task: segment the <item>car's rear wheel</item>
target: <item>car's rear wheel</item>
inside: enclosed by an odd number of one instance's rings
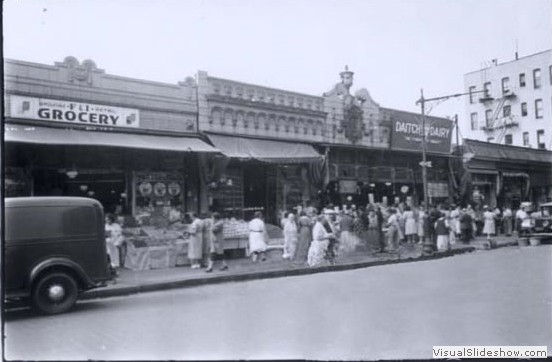
[[[32,303],[34,308],[44,313],[51,314],[56,314],[65,312],[71,308],[76,302],[78,295],[78,288],[77,283],[74,277],[64,272],[54,272],[43,275],[34,285],[32,295]]]

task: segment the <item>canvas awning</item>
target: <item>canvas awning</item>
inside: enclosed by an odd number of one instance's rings
[[[72,129],[68,129],[33,126],[28,126],[5,124],[4,139],[6,143],[20,143],[49,145],[104,146],[167,151],[196,152],[221,152],[200,139],[191,137],[180,137],[124,133],[102,132]]]
[[[239,137],[216,135],[207,135],[216,148],[220,150],[224,155],[228,157],[248,160],[251,159],[271,163],[299,163],[319,161],[324,157],[318,153],[313,147],[307,144],[295,142],[285,142],[272,140],[254,139]]]
[[[534,149],[529,148],[498,144],[466,139],[464,143],[466,150],[474,154],[474,158],[498,161],[537,162],[548,163],[552,163],[552,152],[548,150]]]

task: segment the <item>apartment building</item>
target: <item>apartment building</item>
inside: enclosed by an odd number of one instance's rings
[[[521,146],[530,148],[552,150],[552,49],[544,51],[523,57],[516,56],[514,60],[500,63],[495,60],[480,70],[471,72],[464,75],[465,90],[470,93],[466,100],[466,118],[468,122],[458,125],[463,138],[505,145]]]

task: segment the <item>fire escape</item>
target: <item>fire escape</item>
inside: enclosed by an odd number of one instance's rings
[[[507,101],[514,99],[518,96],[512,91],[508,89],[503,91],[503,94],[501,98],[497,99],[498,101],[494,107],[493,113],[491,118],[486,120],[486,125],[480,128],[483,130],[489,135],[493,135],[496,143],[500,144],[503,140],[506,134],[510,128],[516,127],[519,125],[516,119],[516,117],[510,114],[506,115],[503,114],[504,106]],[[483,97],[478,100],[485,105],[491,104],[496,100],[487,92],[483,93]]]

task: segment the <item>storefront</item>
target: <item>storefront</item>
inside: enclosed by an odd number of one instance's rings
[[[154,219],[159,224],[168,223],[180,212],[199,211],[203,188],[200,183],[198,154],[219,152],[199,137],[195,121],[197,108],[193,98],[193,83],[171,85],[107,75],[90,61],[81,63],[68,56],[63,62],[52,66],[8,60],[6,67],[6,85],[5,162],[6,196],[82,196],[98,199],[106,211],[121,215]]]
[[[466,139],[462,147],[465,161],[464,166],[465,170],[463,191],[465,199],[481,206],[486,205],[492,206],[518,208],[521,202],[529,201],[537,204],[552,201],[552,151],[532,149],[521,147],[494,144],[485,142]]]

